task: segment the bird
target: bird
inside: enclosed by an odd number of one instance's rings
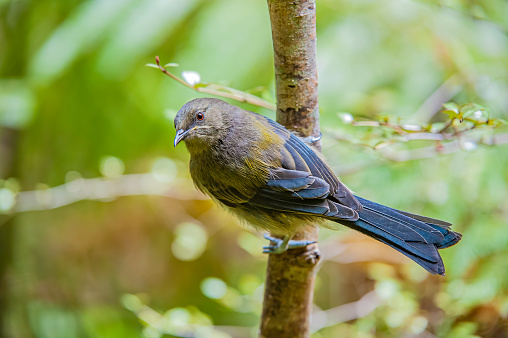
[[[190,155],[189,171],[196,188],[230,211],[240,219],[250,223],[255,229],[267,231],[271,235],[265,235],[271,244],[263,248],[265,253],[278,254],[290,249],[306,246],[315,242],[290,240],[294,234],[311,226],[319,225],[334,229],[342,228],[338,224],[354,229],[391,247],[408,257],[432,274],[445,275],[445,267],[438,250],[449,247],[459,242],[462,234],[450,230],[451,223],[394,209],[357,196],[340,181],[326,162],[322,154],[286,128],[271,119],[215,98],[197,98],[186,103],[177,113],[174,120],[176,135],[174,141],[175,147],[183,140]]]

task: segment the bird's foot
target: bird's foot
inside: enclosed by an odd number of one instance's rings
[[[292,249],[305,247],[310,244],[316,243],[316,241],[300,240],[290,240],[290,236],[286,236],[282,239],[277,238],[269,236],[268,234],[264,234],[264,238],[273,242],[268,246],[263,246],[263,253],[278,254],[282,253],[289,249]]]
[[[320,258],[320,253],[319,249],[315,246],[307,250],[306,251],[303,255],[303,257],[306,263],[312,265],[316,265],[318,262]]]
[[[312,144],[322,139],[322,135],[321,131],[320,134],[317,136],[309,136],[301,138],[302,141],[307,144]]]

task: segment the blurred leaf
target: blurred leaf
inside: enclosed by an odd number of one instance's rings
[[[75,60],[89,49],[94,47],[99,41],[123,14],[126,9],[135,1],[133,0],[122,0],[112,1],[92,0],[84,2],[73,11],[60,25],[45,42],[30,61],[29,69],[29,73],[34,80],[39,83],[48,83],[68,69]]]
[[[153,68],[159,69],[159,65],[150,63],[146,63],[148,64],[145,64],[145,66]],[[165,65],[164,67],[166,67]]]
[[[206,297],[213,299],[219,299],[226,295],[227,290],[227,286],[223,281],[218,278],[212,277],[208,277],[201,282],[201,290]]]
[[[183,261],[191,261],[199,258],[206,248],[208,236],[203,227],[194,223],[186,222],[179,225],[175,230],[176,237],[171,247],[175,257]]]
[[[0,188],[0,214],[4,213],[8,213],[14,206],[16,201],[16,197],[15,193],[11,190],[6,188]]]
[[[36,100],[32,92],[26,82],[17,80],[0,80],[0,125],[14,129],[20,129],[26,126],[31,120],[34,113]]]
[[[451,119],[455,118],[460,119],[462,118],[462,115],[457,112],[458,111],[452,110],[444,110],[443,113],[448,115]]]
[[[112,29],[109,34],[109,38],[106,42],[105,46],[99,51],[97,67],[98,71],[109,78],[125,78],[125,68],[135,67],[138,63],[148,50],[152,50],[164,43],[164,41],[172,31],[182,21],[186,20],[187,16],[199,2],[198,0],[189,0],[185,1],[173,0],[160,0],[138,1],[128,0],[133,2],[128,11]]]

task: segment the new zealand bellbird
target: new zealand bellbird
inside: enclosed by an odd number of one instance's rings
[[[438,250],[456,244],[461,238],[461,234],[450,230],[450,223],[393,209],[356,196],[337,178],[329,167],[314,150],[282,126],[267,118],[217,99],[204,98],[190,101],[179,110],[174,121],[177,132],[174,142],[175,147],[183,139],[190,154],[190,173],[197,188],[231,211],[257,228],[267,230],[273,235],[284,236],[284,241],[271,238],[276,244],[264,248],[265,252],[280,253],[288,248],[306,245],[310,242],[289,240],[294,233],[313,224],[323,224],[327,220],[339,223],[368,235],[394,248],[434,274],[444,275],[445,269]]]

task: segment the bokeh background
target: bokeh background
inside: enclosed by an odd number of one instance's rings
[[[188,154],[183,146],[173,148],[173,115],[187,101],[201,95],[144,65],[160,55],[162,62],[177,62],[181,66],[171,71],[195,70],[204,82],[214,82],[248,91],[274,102],[274,80],[270,26],[266,1],[248,0],[0,0],[0,337],[255,337],[261,308],[266,258],[261,252],[264,240],[195,191],[188,173]],[[317,0],[318,60],[324,152],[341,179],[359,195],[397,208],[450,221],[465,238],[456,246],[441,252],[448,270],[445,278],[430,275],[398,253],[352,231],[321,231],[323,257],[316,283],[313,337],[507,337],[508,332],[508,146],[468,146],[451,154],[398,162],[386,161],[379,152],[342,139],[384,138],[379,129],[345,125],[338,112],[374,119],[382,113],[406,123],[442,122],[448,117],[438,112],[444,102],[483,104],[494,118],[504,119],[508,114],[508,3],[503,0],[464,1],[370,0]],[[434,143],[417,141],[393,146],[396,152]],[[274,118],[271,111],[241,103],[241,106]]]

